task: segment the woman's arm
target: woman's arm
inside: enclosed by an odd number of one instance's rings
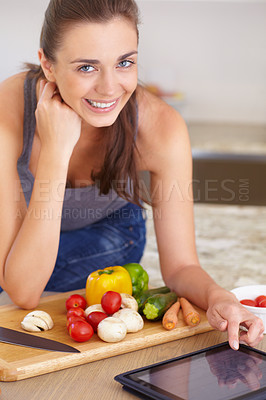
[[[18,148],[17,141],[21,134],[21,128],[13,119],[6,117],[6,108],[4,102],[6,91],[5,84],[1,91],[1,100],[0,113],[1,117],[0,138],[0,148],[2,153],[0,159],[0,200],[1,204],[0,211],[1,224],[0,231],[1,238],[0,257],[0,284],[16,304],[23,308],[33,308],[38,304],[40,296],[53,271],[58,249],[61,221],[61,215],[69,160],[74,146],[80,135],[80,119],[69,107],[61,103],[60,99],[53,96],[55,85],[50,83],[45,86],[42,84],[41,95],[36,114],[39,135],[41,142],[41,149],[39,157],[31,199],[27,210],[16,166],[21,149]]]
[[[141,115],[140,123],[142,128],[142,144],[143,154],[147,154],[146,161],[151,174],[151,198],[153,205],[154,222],[162,274],[165,283],[180,296],[186,297],[195,304],[207,311],[209,321],[213,327],[222,331],[228,329],[229,339],[231,346],[237,348],[239,327],[240,323],[244,323],[249,329],[248,333],[242,335],[242,339],[251,345],[255,345],[262,337],[263,328],[261,320],[248,313],[244,307],[237,301],[234,295],[217,285],[214,281],[200,266],[196,251],[194,227],[192,177],[192,161],[190,143],[186,125],[178,113],[167,105],[151,99],[151,105],[146,104],[145,114]]]

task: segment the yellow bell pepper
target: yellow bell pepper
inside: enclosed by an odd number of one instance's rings
[[[99,304],[101,303],[101,299],[104,293],[108,291],[113,291],[121,293],[126,293],[132,295],[132,284],[130,275],[126,269],[120,266],[115,266],[111,267],[108,267],[104,269],[100,269],[91,273],[87,278],[86,287],[86,298],[88,305]]]

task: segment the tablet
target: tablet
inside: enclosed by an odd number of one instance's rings
[[[232,350],[227,342],[198,351],[145,367],[137,369],[115,376],[114,379],[123,385],[125,389],[133,393],[138,397],[142,399],[175,400],[266,400],[266,353],[241,344],[238,351]]]

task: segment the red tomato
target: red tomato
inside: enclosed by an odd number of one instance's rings
[[[266,298],[259,301],[261,302],[258,303],[258,307],[266,307]]]
[[[70,316],[67,320],[67,329],[69,329],[69,327],[71,324],[72,323],[79,320],[84,321],[86,321],[85,318],[77,316]]]
[[[99,323],[108,316],[106,313],[100,312],[91,312],[86,318],[87,322],[93,327],[95,333],[96,331],[97,333],[97,328]]]
[[[76,321],[70,324],[69,329],[69,334],[72,339],[78,342],[84,342],[89,340],[92,336],[94,332],[92,327],[89,323],[84,320],[85,321]]]
[[[116,312],[120,309],[122,300],[121,297],[120,293],[112,291],[108,291],[102,296],[101,303],[102,307],[105,312],[110,315]]]
[[[72,307],[74,308],[70,308],[67,312],[67,320],[70,316],[74,316],[83,317],[85,318],[85,313],[83,309],[79,307]]]
[[[70,308],[79,307],[85,310],[87,304],[85,298],[82,296],[78,294],[73,294],[67,299],[65,305],[66,305],[66,309],[69,310]]]
[[[256,302],[254,300],[248,299],[244,299],[239,302],[244,305],[256,307]]]
[[[257,305],[258,307],[259,305],[259,304],[261,301],[266,299],[266,296],[265,295],[262,295],[258,296],[255,300],[255,301]]]

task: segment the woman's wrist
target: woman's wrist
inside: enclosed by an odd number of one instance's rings
[[[69,160],[66,158],[59,157],[59,155],[52,151],[48,151],[48,149],[43,148],[40,152],[37,169],[35,174],[34,193],[34,198],[39,200],[46,199],[45,201],[49,201],[54,200],[58,202],[63,201],[65,190],[68,168]]]
[[[214,281],[207,273],[199,264],[191,264],[177,269],[174,274],[169,275],[165,280],[167,286],[168,286],[178,294],[178,296],[185,297],[201,308],[207,310],[210,301],[212,297],[218,296],[223,289],[218,286]]]
[[[208,308],[214,304],[221,302],[223,300],[224,302],[225,298],[226,298],[231,301],[235,301],[235,297],[234,294],[215,283],[215,284],[209,287],[208,291],[207,300]]]
[[[39,158],[39,162],[41,162],[50,167],[54,166],[58,168],[68,168],[69,162],[71,156],[72,155],[66,152],[60,151],[56,149],[44,146],[41,149]]]

